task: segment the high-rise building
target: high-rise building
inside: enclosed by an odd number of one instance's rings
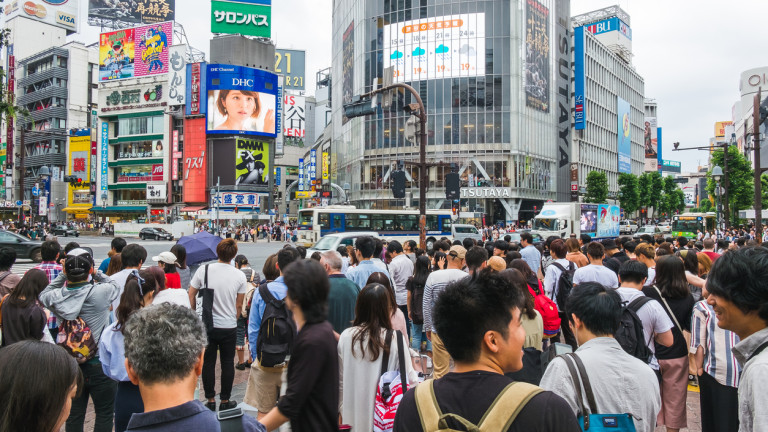
[[[419,145],[406,140],[405,129],[409,115],[403,108],[417,101],[407,90],[394,92],[391,106],[380,101],[375,115],[346,119],[342,105],[386,82],[407,83],[414,87],[426,106],[428,179],[426,200],[428,208],[452,208],[445,194],[445,176],[453,171],[461,175],[461,212],[480,223],[509,222],[530,219],[546,200],[568,199],[571,146],[571,56],[568,30],[570,1],[547,0],[494,0],[478,2],[469,0],[408,2],[337,0],[333,5],[331,182],[337,185],[350,184],[350,201],[359,208],[401,208],[407,203],[417,205]],[[406,190],[413,200],[393,199],[389,181],[399,161],[403,161],[407,181]]]
[[[618,177],[620,173],[642,174],[644,168],[646,153],[643,146],[645,113],[644,98],[644,80],[631,64],[631,52],[632,34],[629,15],[617,6],[613,6],[573,17],[571,21],[574,29],[575,126],[573,156],[578,173],[572,173],[572,181],[579,185],[584,185],[589,171],[601,171],[607,174],[610,192],[616,193],[618,189]]]

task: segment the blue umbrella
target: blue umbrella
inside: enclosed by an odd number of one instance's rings
[[[187,254],[187,265],[192,266],[196,265],[200,263],[212,260],[217,259],[216,247],[222,240],[220,237],[212,235],[206,231],[201,231],[195,234],[181,237],[176,243],[185,247]]]

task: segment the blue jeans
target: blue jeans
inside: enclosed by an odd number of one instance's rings
[[[432,351],[432,347],[431,342],[427,339],[425,334],[423,331],[423,324],[419,324],[411,323],[411,327],[412,337],[411,347],[419,353],[421,349],[422,341],[426,341],[426,347],[427,351]]]

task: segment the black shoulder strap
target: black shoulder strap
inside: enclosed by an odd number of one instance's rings
[[[398,347],[398,351],[399,371],[401,380],[402,392],[404,395],[408,388],[407,385],[408,383],[406,373],[405,352],[403,340],[404,336],[400,330],[397,330],[396,334]]]
[[[385,348],[382,354],[383,358],[382,359],[382,363],[379,377],[380,376],[387,372],[388,368],[389,348],[391,343],[392,335],[393,334],[392,330],[388,330],[385,337],[385,342],[384,344]]]
[[[209,265],[207,264],[206,263],[204,270],[204,288],[208,289],[208,269]]]
[[[259,292],[263,300],[267,303],[269,303],[277,300],[268,289],[267,283],[262,283],[259,287]]]
[[[627,307],[631,310],[636,313],[647,303],[652,300],[652,299],[646,296],[642,296],[638,298],[629,303]]]
[[[589,414],[590,416],[589,408],[584,407],[583,399],[582,398],[581,381],[573,361],[569,355],[561,356],[567,367],[570,373],[574,386],[579,413],[584,418],[584,430],[588,430],[589,426]]]
[[[555,266],[563,272],[567,270],[561,265],[562,264],[555,262],[557,261],[552,261],[551,264]],[[569,264],[569,268],[570,270],[570,266]]]
[[[599,414],[597,407],[595,398],[590,382],[589,378],[583,363],[576,353],[572,353],[568,354],[573,358],[579,371],[584,387],[587,397],[590,408],[591,414]]]
[[[758,356],[761,352],[767,348],[768,348],[768,342],[765,342],[754,351],[747,361],[748,361]]]

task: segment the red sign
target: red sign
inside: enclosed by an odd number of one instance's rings
[[[97,142],[95,141],[91,141],[91,154],[92,156],[96,156],[97,154],[97,148],[98,150]],[[95,161],[94,162],[95,164]]]
[[[200,115],[200,94],[201,90],[200,79],[200,63],[193,63],[191,71],[191,115]]]
[[[185,134],[184,153],[181,176],[184,182],[183,193],[183,200],[187,203],[208,203],[207,192],[208,183],[207,185],[206,129],[205,118],[184,119],[184,130]]]
[[[162,180],[162,177],[164,173],[164,169],[163,164],[154,164],[152,167],[152,176],[155,177],[160,176],[159,180]]]

